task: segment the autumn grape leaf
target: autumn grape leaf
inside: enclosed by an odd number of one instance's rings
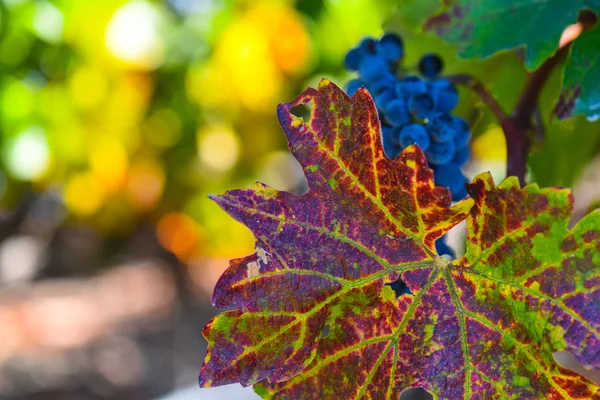
[[[318,89],[308,89],[291,103],[279,105],[278,114],[291,150],[304,169],[311,191],[300,197],[258,184],[251,190],[235,190],[213,198],[224,210],[255,232],[257,253],[233,261],[218,282],[212,299],[215,306],[229,310],[215,317],[203,331],[210,344],[200,375],[200,384],[205,387],[237,382],[254,387],[265,398],[397,398],[404,388],[421,386],[441,398],[588,398],[598,395],[600,388],[584,378],[557,365],[551,353],[569,349],[584,365],[600,367],[600,256],[600,212],[593,213],[568,232],[567,221],[572,201],[567,191],[529,186],[521,190],[515,179],[507,179],[496,189],[488,173],[477,177],[469,188],[472,197],[451,207],[448,190],[434,186],[422,152],[413,145],[392,162],[383,155],[376,109],[368,93],[362,88],[350,99],[333,84],[323,79]],[[450,263],[434,253],[434,240],[466,217],[469,229],[467,255]],[[401,278],[413,294],[397,296],[387,284]],[[313,109],[305,120],[291,112],[302,103]]]
[[[425,29],[436,33],[447,41],[458,45],[460,55],[466,57],[488,57],[502,50],[525,48],[525,64],[528,69],[536,69],[557,51],[560,38],[566,27],[576,22],[579,12],[585,8],[600,13],[600,2],[596,0],[542,0],[538,1],[522,0],[453,0],[445,2],[446,6],[437,14],[429,18],[425,23]],[[582,33],[575,41],[567,60],[562,92],[553,114],[562,119],[581,114],[593,119],[600,117],[600,61],[598,51],[600,44],[600,29]]]

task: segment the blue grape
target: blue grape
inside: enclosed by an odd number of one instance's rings
[[[389,73],[389,69],[387,65],[384,60],[380,57],[375,55],[367,55],[361,59],[358,70],[360,75],[362,79],[369,83],[373,82]]]
[[[454,156],[456,151],[456,148],[453,141],[447,141],[449,142],[438,143],[432,142],[426,152],[427,159],[431,165],[440,165],[445,164],[451,161]]]
[[[410,96],[408,103],[408,107],[411,114],[420,120],[426,120],[430,118],[434,110],[434,102],[432,98],[427,94],[420,94],[422,95]]]
[[[454,143],[456,148],[461,148],[466,147],[470,138],[470,131],[467,122],[463,119],[459,117],[452,116],[453,120],[453,126],[456,132],[454,139]]]
[[[464,177],[460,168],[458,165],[451,163],[447,163],[442,165],[434,167],[434,174],[436,185],[448,187],[453,194],[453,198],[455,198],[454,193],[458,193],[463,189],[466,182],[466,178]]]
[[[388,73],[378,78],[372,82],[369,88],[372,93],[378,93],[384,90],[389,89],[394,87],[398,80],[392,73]]]
[[[401,151],[400,146],[396,143],[394,143],[394,139],[392,138],[393,134],[384,134],[384,131],[382,131],[382,138],[383,148],[386,155],[389,159],[393,159],[397,158]]]
[[[470,150],[468,146],[466,146],[456,150],[455,156],[453,158],[451,162],[457,165],[461,166],[465,164],[468,161],[470,153]]]
[[[347,70],[353,71],[357,71],[361,60],[363,55],[363,53],[360,48],[354,48],[346,53],[344,60],[344,65]]]
[[[439,143],[441,143],[453,140],[456,133],[453,124],[453,119],[450,115],[443,113],[436,113],[431,120],[427,123],[427,130],[430,134],[433,141]]]
[[[387,107],[389,102],[394,99],[396,98],[396,94],[394,90],[389,88],[382,91],[382,92],[375,96],[374,100],[379,110],[385,110]]]
[[[458,93],[454,85],[450,82],[444,79],[440,79],[433,81],[429,82],[430,92],[435,101],[437,111],[449,113],[455,108],[458,103],[459,98]]]
[[[419,60],[418,68],[422,75],[426,77],[431,79],[437,77],[441,72],[443,68],[443,62],[441,58],[437,54],[431,53],[427,53]]]
[[[408,75],[404,79],[397,83],[396,88],[396,92],[399,97],[411,96],[423,94],[427,93],[427,86],[425,82],[420,78],[416,76]]]
[[[424,151],[427,150],[430,145],[430,139],[428,134],[426,130],[422,125],[413,123],[405,126],[399,133],[399,141],[400,145],[404,148],[411,145],[415,143]]]
[[[436,240],[435,244],[436,252],[440,255],[449,255],[453,257],[454,259],[455,255],[455,254],[453,250],[445,243],[445,236],[443,236]]]
[[[452,193],[452,197],[454,200],[455,201],[459,201],[463,199],[468,195],[466,187],[463,185],[460,189],[455,192]]]
[[[379,55],[387,61],[392,62],[398,61],[402,57],[404,52],[402,39],[397,35],[393,33],[385,33],[375,45],[376,51]]]
[[[359,45],[359,49],[365,54],[375,54],[376,50],[376,45],[377,41],[374,38],[370,37],[366,37],[361,41]]]
[[[458,103],[458,92],[453,84],[445,79],[436,79],[443,67],[443,63],[439,57],[433,54],[427,54],[420,60],[419,71],[427,80],[415,75],[408,75],[400,79],[395,75],[396,62],[401,60],[404,55],[404,47],[401,38],[394,34],[384,34],[379,41],[372,38],[366,38],[356,47],[350,50],[345,56],[344,63],[348,70],[358,70],[359,79],[348,82],[347,91],[351,96],[360,86],[366,87],[372,95],[382,122],[381,135],[384,152],[389,159],[396,159],[403,148],[415,143],[423,149],[430,165],[434,170],[434,179],[437,185],[445,186],[449,188],[455,201],[467,195],[464,184],[466,180],[459,168],[469,159],[469,146],[470,131],[466,121],[450,114]],[[438,240],[435,246],[445,246],[442,240]]]
[[[390,101],[385,109],[385,120],[394,126],[402,126],[410,122],[410,117],[405,100],[401,98],[397,98]]]
[[[396,145],[400,145],[397,139],[397,134],[396,129],[398,128],[393,128],[389,126],[383,125],[381,128],[382,135],[390,138],[392,143]]]
[[[359,88],[365,86],[365,82],[364,82],[359,79],[355,79],[350,81],[349,81],[346,86],[346,91],[348,95],[352,97]]]

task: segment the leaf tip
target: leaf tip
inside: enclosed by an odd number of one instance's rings
[[[412,144],[404,149],[400,155],[399,159],[400,159],[408,166],[412,168],[429,168],[428,165],[425,154],[419,146],[415,144]]]
[[[474,177],[471,182],[466,185],[467,191],[471,198],[476,199],[480,198],[486,190],[489,190],[495,187],[494,179],[489,171],[487,171],[479,174]]]
[[[336,86],[330,80],[326,78],[322,78],[319,83],[318,85],[318,89],[320,90],[331,87],[332,86]]]

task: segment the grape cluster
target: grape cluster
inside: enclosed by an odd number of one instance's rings
[[[386,33],[380,39],[366,38],[346,54],[344,61],[345,67],[349,70],[358,72],[359,78],[349,81],[346,90],[351,97],[359,87],[366,87],[373,97],[381,120],[384,152],[391,159],[397,158],[403,148],[415,143],[425,152],[429,165],[433,169],[436,185],[449,187],[454,201],[460,200],[466,196],[465,179],[460,168],[468,160],[470,131],[466,120],[450,114],[458,102],[458,92],[452,83],[445,79],[438,77],[444,65],[440,57],[430,53],[423,56],[417,66],[422,77],[406,73],[400,66],[404,55],[404,48],[402,40],[397,34]]]

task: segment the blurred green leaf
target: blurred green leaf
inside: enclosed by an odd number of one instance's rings
[[[528,69],[535,69],[556,51],[561,34],[568,25],[575,23],[580,10],[593,6],[589,0],[546,0],[533,2],[528,0],[457,0],[449,2],[442,12],[430,18],[425,24],[425,29],[433,31],[450,42],[459,45],[460,54],[464,57],[487,57],[499,51],[525,47],[525,64]]]
[[[563,121],[553,126],[547,135],[541,150],[530,155],[529,163],[533,176],[533,180],[543,187],[554,186],[571,187],[583,169],[597,153],[600,146],[600,136],[598,132],[600,128],[600,123],[590,123],[581,116],[567,121]]]
[[[554,114],[562,119],[577,115],[585,115],[588,119],[595,120],[600,117],[600,28],[596,27],[595,29],[582,33],[573,44],[564,75],[563,86],[558,102],[554,110]]]
[[[562,121],[552,118],[554,102],[561,90],[565,67],[553,71],[539,97],[539,104],[542,122],[545,126],[545,137],[540,149],[532,153],[529,158],[529,166],[533,176],[533,180],[543,187],[552,186],[572,187],[574,183],[584,168],[600,150],[600,123],[591,123],[581,116]]]
[[[458,0],[450,2],[441,12],[425,20],[425,29],[434,32],[449,42],[458,45],[459,54],[464,57],[487,57],[500,51],[524,47],[524,64],[529,69],[535,69],[556,52],[561,35],[567,26],[576,22],[579,12],[584,9],[600,10],[600,2],[593,0],[580,0],[574,1],[548,0],[535,2],[520,0],[487,0],[482,2],[474,0]],[[600,46],[600,30],[595,28],[592,32],[585,32],[575,41],[568,61],[564,81],[564,86],[553,114],[563,119],[577,115],[585,115],[590,119],[600,118],[600,67],[597,50]],[[415,7],[412,3],[408,8],[413,13]],[[423,6],[422,10],[432,8]]]

